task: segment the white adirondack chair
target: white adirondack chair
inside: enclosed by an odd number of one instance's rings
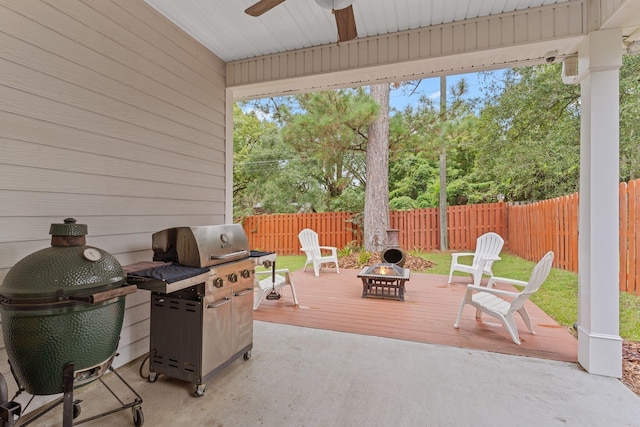
[[[288,269],[281,269],[275,270],[275,283],[273,280],[273,271],[269,269],[255,272],[255,289],[253,310],[256,310],[260,304],[270,292],[274,290],[280,294],[283,287],[290,286],[295,306],[299,305],[294,285],[290,277],[290,273]]]
[[[497,318],[503,323],[514,343],[520,345],[521,343],[514,316],[515,312],[520,314],[531,334],[535,334],[528,314],[524,306],[525,302],[539,289],[548,276],[553,262],[554,253],[549,250],[534,268],[528,282],[512,279],[497,277],[491,277],[486,287],[475,285],[468,285],[465,295],[460,305],[454,328],[459,328],[464,306],[468,303],[476,308],[476,319],[480,318],[483,312]],[[525,287],[519,292],[512,292],[493,288],[495,283],[504,283]]]
[[[314,231],[310,229],[303,229],[298,236],[301,246],[301,250],[305,253],[307,257],[303,271],[306,271],[307,266],[312,263],[315,275],[315,276],[319,276],[320,269],[323,264],[334,263],[337,273],[339,273],[337,251],[337,247],[323,246],[319,246],[318,234]]]
[[[451,283],[454,270],[468,273],[472,276],[474,285],[480,285],[483,273],[493,277],[492,266],[494,262],[501,259],[499,255],[505,242],[501,236],[493,232],[489,232],[477,238],[476,248],[474,253],[465,252],[463,253],[452,253],[452,258],[448,283]],[[460,262],[458,258],[473,256],[471,265]]]

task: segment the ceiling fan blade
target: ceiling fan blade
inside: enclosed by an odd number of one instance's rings
[[[259,16],[270,10],[276,6],[284,2],[286,0],[261,0],[244,10],[247,14],[255,17]]]
[[[332,10],[335,16],[338,33],[339,37],[339,41],[343,42],[351,40],[357,38],[357,33],[356,24],[354,16],[352,4],[344,9],[336,10]]]

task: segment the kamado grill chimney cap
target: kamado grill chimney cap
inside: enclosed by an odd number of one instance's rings
[[[86,224],[76,224],[77,220],[73,218],[65,218],[63,224],[55,223],[51,224],[49,234],[53,236],[86,236],[88,233],[88,228]]]

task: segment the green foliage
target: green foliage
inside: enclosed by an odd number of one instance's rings
[[[620,71],[620,157],[621,161],[620,165],[621,181],[627,181],[640,178],[640,120],[637,120],[640,116],[640,81],[638,77],[640,74],[640,55],[625,55],[623,58],[623,65]]]
[[[277,260],[276,265],[278,269],[289,269],[290,272],[300,270],[305,266],[306,256],[302,255],[288,255],[290,256],[282,255],[277,255]],[[258,267],[257,270],[264,269],[263,267]]]
[[[482,182],[490,181],[496,184],[487,189],[504,194],[507,200],[539,200],[576,192],[578,186],[580,130],[579,107],[579,85],[564,85],[561,79],[560,64],[533,66],[506,70],[502,82],[487,85],[485,94],[478,106],[480,116],[477,140],[476,179]],[[493,196],[485,193],[474,196],[481,200]]]
[[[391,210],[397,211],[402,210],[408,210],[415,209],[418,207],[415,200],[408,196],[400,196],[391,199],[389,205]]]
[[[347,188],[339,195],[331,199],[330,204],[330,211],[353,212],[364,212],[365,195],[363,186],[352,185]]]
[[[486,73],[481,98],[469,101],[464,97],[465,83],[449,88],[447,114],[442,115],[438,106],[426,97],[401,111],[392,112],[389,122],[389,199],[391,210],[434,207],[439,205],[439,156],[441,148],[446,148],[447,168],[446,198],[449,205],[495,202],[499,193],[508,201],[542,200],[578,191],[580,143],[580,86],[563,84],[560,64],[548,64]],[[255,205],[260,204],[266,213],[296,213],[303,205],[319,210],[363,212],[366,181],[366,151],[369,124],[379,110],[364,87],[279,98],[234,107],[234,215],[238,217],[252,213]],[[620,74],[620,174],[623,181],[640,177],[640,83],[640,56],[625,55]]]
[[[367,251],[360,251],[358,255],[358,261],[359,265],[366,265],[369,261],[371,257],[371,252]]]
[[[415,155],[399,157],[390,163],[390,181],[391,185],[390,198],[392,200],[403,197],[407,197],[411,199],[417,199],[419,195],[427,191],[428,187],[438,180],[438,164],[433,160],[426,159],[422,152]]]
[[[450,99],[444,114],[428,99],[422,97],[416,107],[410,106],[393,116],[390,126],[390,138],[393,142],[390,169],[390,206],[394,209],[402,209],[435,207],[439,205],[440,191],[439,157],[443,151],[447,156],[447,182],[465,180],[465,176],[472,171],[475,157],[472,142],[475,132],[476,120],[471,103],[462,98],[467,89],[465,81],[461,80],[458,84],[450,88]],[[446,190],[448,204],[466,203],[467,196],[460,197],[459,189],[466,186],[465,182],[459,183],[452,194],[449,184]]]
[[[366,159],[367,131],[369,125],[376,117],[379,107],[363,88],[357,88],[298,95],[294,97],[296,103],[295,108],[284,109],[280,117],[285,124],[282,134],[284,140],[302,158],[314,160],[314,168],[308,168],[306,172],[323,186],[327,199],[326,205],[331,205],[333,199],[339,197],[350,187],[359,184],[364,186],[366,173],[365,168]]]
[[[624,338],[631,341],[640,341],[640,296],[625,292],[620,292],[620,335]]]
[[[234,218],[238,219],[244,216],[253,214],[255,206],[260,206],[264,213],[294,213],[306,206],[321,211],[328,210],[326,194],[322,187],[322,183],[316,180],[308,171],[314,168],[314,159],[305,161],[287,144],[282,140],[281,131],[272,120],[260,120],[255,111],[243,104],[247,111],[243,111],[238,104],[234,106]]]
[[[346,247],[342,248],[338,248],[337,250],[337,254],[338,258],[340,258],[348,256],[352,253],[352,248],[350,247]]]
[[[361,248],[357,245],[355,241],[352,241],[344,247],[342,248],[338,248],[337,251],[338,258],[340,258],[348,256],[355,252],[358,252]]]

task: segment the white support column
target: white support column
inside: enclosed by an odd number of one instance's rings
[[[622,62],[621,33],[619,29],[591,32],[579,48],[579,66],[581,82],[581,135],[579,237],[578,361],[589,373],[620,378],[622,374],[622,341],[619,335],[619,200],[618,194],[619,168],[619,71]]]

